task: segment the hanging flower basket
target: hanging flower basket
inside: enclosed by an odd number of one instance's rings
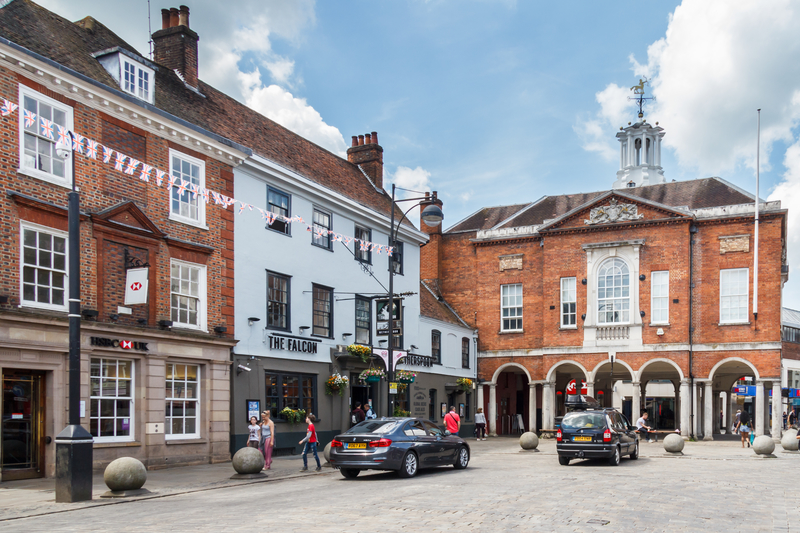
[[[349,380],[348,378],[337,373],[333,373],[328,379],[325,384],[325,390],[326,394],[331,396],[337,394],[342,397],[349,384]]]
[[[395,380],[399,383],[407,384],[415,382],[416,374],[415,372],[404,370],[398,370],[395,374]]]
[[[294,409],[287,407],[280,411],[280,415],[288,422],[292,424],[304,421],[306,417],[306,411],[302,409]]]
[[[356,344],[352,344],[347,346],[347,350],[350,355],[354,357],[358,357],[364,363],[368,362],[372,354],[372,351],[370,347]]]
[[[383,371],[379,369],[374,368],[370,368],[361,372],[359,376],[359,380],[369,383],[376,383],[380,381],[385,375]]]
[[[461,392],[467,391],[472,389],[473,385],[473,381],[468,378],[458,378],[457,381],[458,386],[458,390]]]

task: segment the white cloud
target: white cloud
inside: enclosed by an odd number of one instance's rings
[[[796,278],[800,273],[800,229],[800,141],[797,141],[787,149],[783,163],[787,170],[783,175],[783,180],[768,197],[769,201],[780,200],[782,208],[788,209],[788,220],[787,243],[788,257],[787,261],[790,266],[790,280],[787,284],[787,289],[793,289],[790,294],[785,294],[786,301],[784,305],[797,309],[799,303],[797,299],[798,290],[793,288],[799,285],[797,281],[792,282],[792,278]]]
[[[622,126],[631,117],[632,103],[628,98],[630,90],[613,83],[595,95],[596,100],[601,106],[595,118],[583,120],[573,126],[573,131],[580,137],[584,150],[599,153],[606,161],[612,161],[620,152],[612,130],[616,127]]]
[[[431,183],[430,181],[431,173],[419,166],[413,169],[405,166],[398,166],[394,174],[389,174],[386,181],[388,185],[395,184],[398,188],[409,189],[411,191],[398,191],[396,197],[401,199],[421,196],[420,192],[423,193],[431,190]],[[419,208],[417,207],[410,211],[407,216],[415,225],[419,226],[420,221],[419,214]],[[411,205],[407,204],[403,212]],[[404,204],[400,203],[401,209]],[[385,186],[389,191],[390,187]]]

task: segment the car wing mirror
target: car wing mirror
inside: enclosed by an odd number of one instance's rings
[[[452,433],[448,430],[445,430],[444,435],[446,436],[450,436],[451,434]]]

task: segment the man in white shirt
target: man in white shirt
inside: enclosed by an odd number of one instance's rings
[[[652,428],[646,425],[646,422],[648,417],[648,413],[644,412],[640,418],[636,421],[638,431],[642,437],[647,439],[647,442],[653,443],[657,437]],[[654,439],[649,438],[652,431]]]

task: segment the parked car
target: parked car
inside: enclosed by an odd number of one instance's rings
[[[612,466],[619,465],[622,456],[627,455],[634,460],[639,458],[639,439],[635,427],[631,425],[625,416],[614,408],[602,408],[597,401],[590,397],[581,395],[567,397],[565,404],[569,411],[563,418],[556,434],[558,456],[560,465],[568,465],[571,459],[607,459]]]
[[[428,420],[423,419],[390,417],[363,421],[346,432],[335,437],[331,444],[330,455],[330,464],[339,469],[344,478],[356,478],[362,470],[392,470],[397,472],[400,477],[410,478],[416,475],[419,469],[451,465],[457,469],[463,469],[467,467],[470,457],[470,449],[466,441],[455,435],[451,435]]]

